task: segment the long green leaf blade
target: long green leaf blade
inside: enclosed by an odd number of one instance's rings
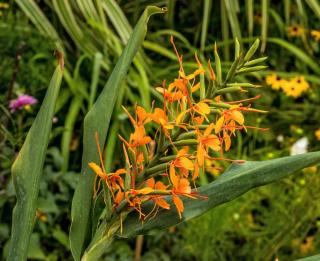
[[[173,226],[201,215],[212,208],[219,205],[232,200],[238,197],[248,191],[256,187],[280,180],[297,171],[320,162],[320,152],[313,152],[304,154],[265,161],[257,162],[247,162],[240,164],[232,164],[218,180],[207,185],[203,186],[198,189],[199,194],[203,196],[207,196],[209,200],[204,200],[184,199],[184,204],[185,208],[182,219],[180,220],[172,203],[171,197],[166,200],[172,205],[171,210],[162,210],[158,212],[157,217],[147,220],[142,224],[136,212],[131,213],[125,221],[123,225],[123,230],[122,237],[129,237],[141,234],[145,234],[154,229],[162,229]],[[146,203],[143,209],[148,212],[153,207],[153,203]]]
[[[308,65],[315,73],[320,74],[320,68],[317,62],[311,57],[307,54],[301,49],[294,45],[282,39],[278,38],[268,38],[267,40],[268,42],[276,44],[288,50],[304,63]]]
[[[86,246],[86,242],[87,236],[91,234],[90,227],[90,216],[92,200],[94,175],[88,166],[89,161],[98,162],[99,158],[94,138],[97,131],[99,135],[101,147],[105,142],[107,133],[111,117],[116,98],[120,85],[125,78],[128,70],[138,50],[142,44],[147,31],[147,23],[150,16],[156,13],[164,13],[159,7],[147,7],[135,28],[122,54],[113,71],[102,92],[93,106],[86,116],[84,122],[83,154],[82,163],[81,176],[73,198],[71,215],[72,219],[72,223],[70,233],[70,244],[72,253],[75,260],[80,260],[81,253]]]
[[[35,120],[27,135],[26,139],[12,167],[12,174],[17,200],[13,213],[12,227],[10,249],[7,261],[22,261],[27,259],[28,248],[34,222],[36,211],[36,206],[40,183],[40,181],[50,135],[55,106],[59,91],[63,72],[59,65],[55,71],[50,83],[49,87],[43,102]]]

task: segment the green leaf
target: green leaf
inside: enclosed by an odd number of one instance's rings
[[[72,221],[70,233],[70,245],[73,256],[75,260],[79,260],[83,250],[86,246],[88,238],[91,233],[90,229],[91,225],[90,222],[92,202],[94,174],[88,167],[88,162],[99,162],[99,158],[97,148],[95,142],[95,132],[98,132],[100,140],[99,141],[102,148],[105,141],[113,109],[119,89],[133,60],[145,37],[147,30],[147,23],[150,16],[156,13],[164,13],[163,10],[157,7],[151,6],[147,7],[135,28],[123,52],[102,92],[93,106],[86,116],[84,122],[84,128],[83,151],[81,176],[75,192],[72,204],[72,210],[71,215]]]
[[[320,260],[320,254],[318,255],[316,255],[300,259],[295,260],[297,261],[316,261]]]
[[[59,65],[55,71],[50,83],[49,87],[43,102],[35,120],[17,157],[12,167],[12,175],[17,198],[17,202],[13,212],[13,218],[11,236],[11,244],[8,259],[10,261],[14,260],[19,261],[26,260],[30,238],[32,231],[35,217],[40,181],[50,135],[54,110],[60,87],[61,80],[63,74]]]
[[[214,49],[215,64],[216,68],[216,80],[219,87],[221,87],[222,81],[222,74],[221,63],[219,55],[217,50],[217,46],[215,42]]]
[[[309,6],[310,8],[315,14],[319,19],[320,17],[320,5],[318,1],[319,0],[306,0],[306,2]]]
[[[221,15],[220,14],[221,20],[221,26],[222,40],[224,41],[228,41],[229,39],[229,27],[227,13],[224,1],[221,1],[220,9]],[[224,56],[224,60],[229,61],[230,59],[230,50],[229,45],[224,45],[223,48]]]
[[[225,5],[227,12],[233,36],[239,38],[237,39],[241,39],[241,32],[238,17],[237,17],[235,1],[233,0],[224,0]]]
[[[201,34],[201,40],[200,47],[202,51],[205,47],[205,45],[207,37],[208,27],[210,19],[210,14],[212,5],[212,1],[210,0],[204,0],[203,9],[203,16]]]
[[[307,54],[302,50],[294,45],[286,41],[279,38],[268,38],[267,40],[268,42],[276,44],[286,49],[293,54],[304,63],[309,66],[312,70],[318,74],[320,74],[320,68],[317,62],[314,60]]]
[[[171,210],[160,210],[155,218],[149,219],[142,223],[139,219],[139,215],[135,212],[131,212],[128,216],[123,225],[123,231],[120,237],[131,237],[140,234],[146,234],[155,229],[164,229],[168,227],[173,226],[201,215],[211,209],[219,205],[230,201],[236,198],[254,188],[260,186],[274,182],[286,177],[291,174],[306,167],[311,166],[320,162],[320,152],[313,152],[304,154],[259,162],[249,161],[242,163],[233,163],[220,178],[213,182],[198,188],[199,195],[208,197],[208,200],[183,198],[185,209],[180,220],[172,201],[171,197],[166,197],[171,206]],[[153,202],[148,202],[143,207],[143,211],[147,212],[151,210],[153,206]]]
[[[262,53],[265,51],[266,47],[267,38],[268,28],[268,24],[269,16],[268,18],[269,13],[268,8],[269,10],[269,0],[262,0],[262,14],[261,31],[261,41],[262,39],[261,47],[261,51]]]
[[[50,22],[38,6],[34,1],[35,0],[15,0],[18,5],[33,23],[40,32],[45,35],[56,41],[57,48],[62,49],[62,42],[59,37],[58,34]]]
[[[260,42],[260,40],[258,39],[256,39],[253,44],[252,44],[250,48],[247,52],[244,58],[244,62],[246,62],[250,60],[251,58],[255,53],[259,46]]]
[[[245,1],[246,9],[248,24],[248,31],[249,37],[252,37],[254,24],[254,0],[247,0]]]

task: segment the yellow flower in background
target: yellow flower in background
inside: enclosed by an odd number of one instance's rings
[[[290,80],[303,91],[304,91],[308,90],[310,86],[308,82],[305,80],[304,76],[297,76],[299,77],[295,77]]]
[[[207,172],[214,176],[214,177],[218,177],[221,173],[222,169],[220,166],[220,164],[216,161],[208,159],[206,159],[205,162],[205,168],[206,172]]]
[[[315,41],[320,41],[320,31],[318,30],[311,30],[311,33],[310,33],[312,37],[313,37]]]
[[[297,76],[292,78],[286,79],[281,78],[281,77],[274,73],[275,74],[268,75],[265,80],[267,84],[271,86],[272,89],[277,90],[281,90],[288,96],[290,96],[296,98],[300,96],[306,91],[310,88],[310,84],[305,80],[304,76]]]
[[[315,131],[315,135],[317,140],[320,140],[320,128]]]
[[[303,169],[303,173],[306,174],[316,174],[318,169],[317,166],[313,166]]]
[[[10,5],[7,3],[0,3],[0,9],[8,9]]]
[[[287,96],[290,96],[296,98],[300,96],[303,92],[300,85],[296,84],[295,81],[290,80],[285,82],[282,88],[284,92]]]
[[[275,90],[279,90],[283,85],[284,84],[284,80],[279,76],[275,74],[270,74],[272,75],[268,75],[265,80],[266,80],[266,83],[271,86],[271,88]]]
[[[305,254],[314,250],[314,236],[309,236],[304,240],[305,241],[301,243],[300,248],[301,253]]]
[[[303,35],[305,30],[303,27],[296,25],[292,26],[291,26],[287,28],[287,31],[289,35],[295,37]]]

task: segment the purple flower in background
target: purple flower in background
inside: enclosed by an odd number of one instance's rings
[[[37,99],[32,96],[28,95],[20,95],[18,98],[10,101],[9,107],[11,111],[11,112],[15,112],[18,109],[22,109],[24,108],[28,110],[29,108],[30,110],[30,106],[37,103],[38,102]]]

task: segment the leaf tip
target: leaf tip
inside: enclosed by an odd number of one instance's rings
[[[55,49],[54,54],[56,57],[58,61],[58,63],[62,72],[63,72],[64,68],[64,55],[62,51],[56,50]]]

